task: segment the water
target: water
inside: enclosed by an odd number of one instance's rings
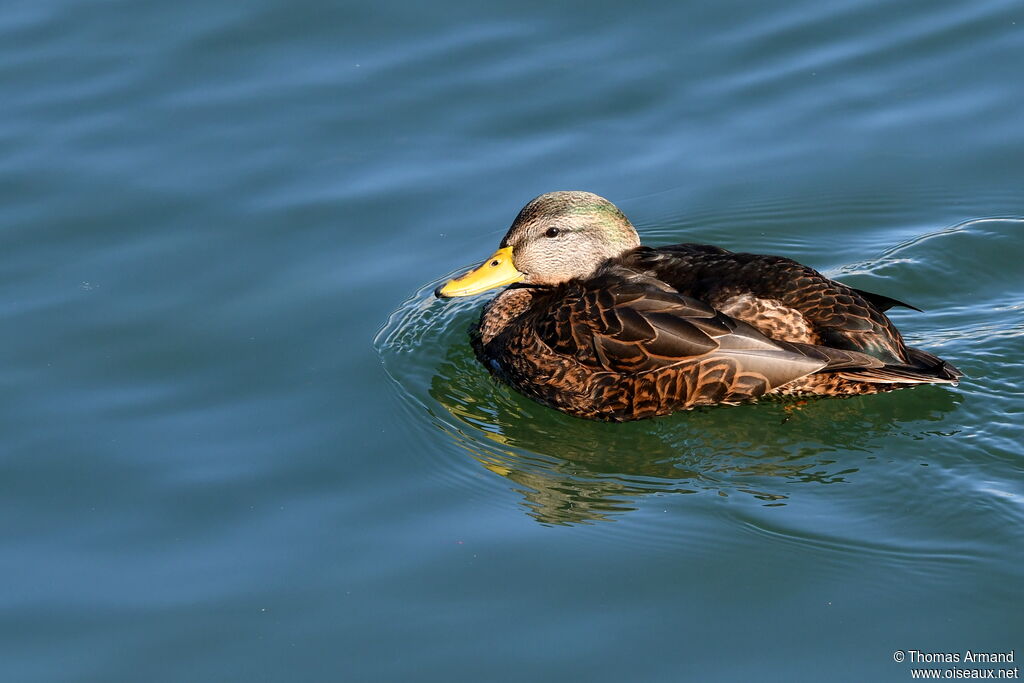
[[[1024,12],[1013,2],[655,3],[646,5],[517,3],[339,4],[261,0],[245,4],[9,2],[0,20],[0,321],[2,559],[0,678],[13,681],[634,680],[908,680],[910,664],[893,662],[894,650],[1024,652],[1021,603],[1024,496],[1022,477],[1024,130],[1021,125]],[[711,409],[621,426],[582,422],[551,411],[492,381],[473,359],[465,332],[482,300],[435,302],[428,294],[436,282],[489,254],[522,204],[537,193],[582,188],[611,198],[634,220],[648,245],[692,240],[794,257],[851,284],[905,300],[926,310],[892,312],[909,341],[950,360],[969,375],[957,389],[926,387],[880,397]]]

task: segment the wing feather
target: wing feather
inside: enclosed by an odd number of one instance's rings
[[[638,374],[696,361],[710,361],[730,371],[729,377],[754,377],[743,381],[749,384],[772,388],[830,366],[863,367],[879,362],[855,352],[828,353],[813,346],[772,340],[750,325],[717,311],[705,302],[635,281],[603,278],[573,285],[563,294],[537,326],[541,338],[550,348],[598,371]],[[711,380],[701,381],[706,388]]]

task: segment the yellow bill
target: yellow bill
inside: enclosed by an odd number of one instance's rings
[[[435,290],[435,295],[442,298],[448,298],[474,295],[498,287],[521,281],[525,276],[514,267],[512,256],[512,247],[505,247],[496,251],[490,258],[477,268],[449,281]]]

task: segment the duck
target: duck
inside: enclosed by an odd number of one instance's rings
[[[746,403],[769,397],[849,396],[880,393],[927,384],[956,385],[964,374],[951,364],[923,350],[909,347],[885,312],[895,306],[921,310],[895,299],[849,287],[787,257],[734,252],[706,244],[688,243],[655,247],[643,246],[634,225],[610,200],[585,191],[559,191],[539,195],[522,208],[493,255],[479,266],[439,286],[434,293],[440,299],[477,295],[504,286],[485,306],[469,337],[475,354],[489,372],[525,396],[569,415],[592,420],[620,422],[666,415],[703,406]]]

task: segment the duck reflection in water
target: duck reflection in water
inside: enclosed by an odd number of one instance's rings
[[[877,452],[885,438],[898,433],[918,438],[937,438],[945,435],[927,428],[927,423],[939,421],[962,400],[957,394],[927,387],[914,393],[915,401],[905,395],[834,400],[813,400],[803,404],[778,403],[703,409],[650,421],[615,425],[583,421],[550,411],[492,380],[475,360],[467,344],[449,347],[431,382],[430,395],[447,409],[448,415],[433,415],[440,428],[483,467],[513,482],[531,516],[541,523],[559,525],[609,520],[635,508],[637,497],[654,493],[704,493],[751,496],[769,505],[783,505],[805,485],[841,484],[856,476],[859,462],[849,452]]]

